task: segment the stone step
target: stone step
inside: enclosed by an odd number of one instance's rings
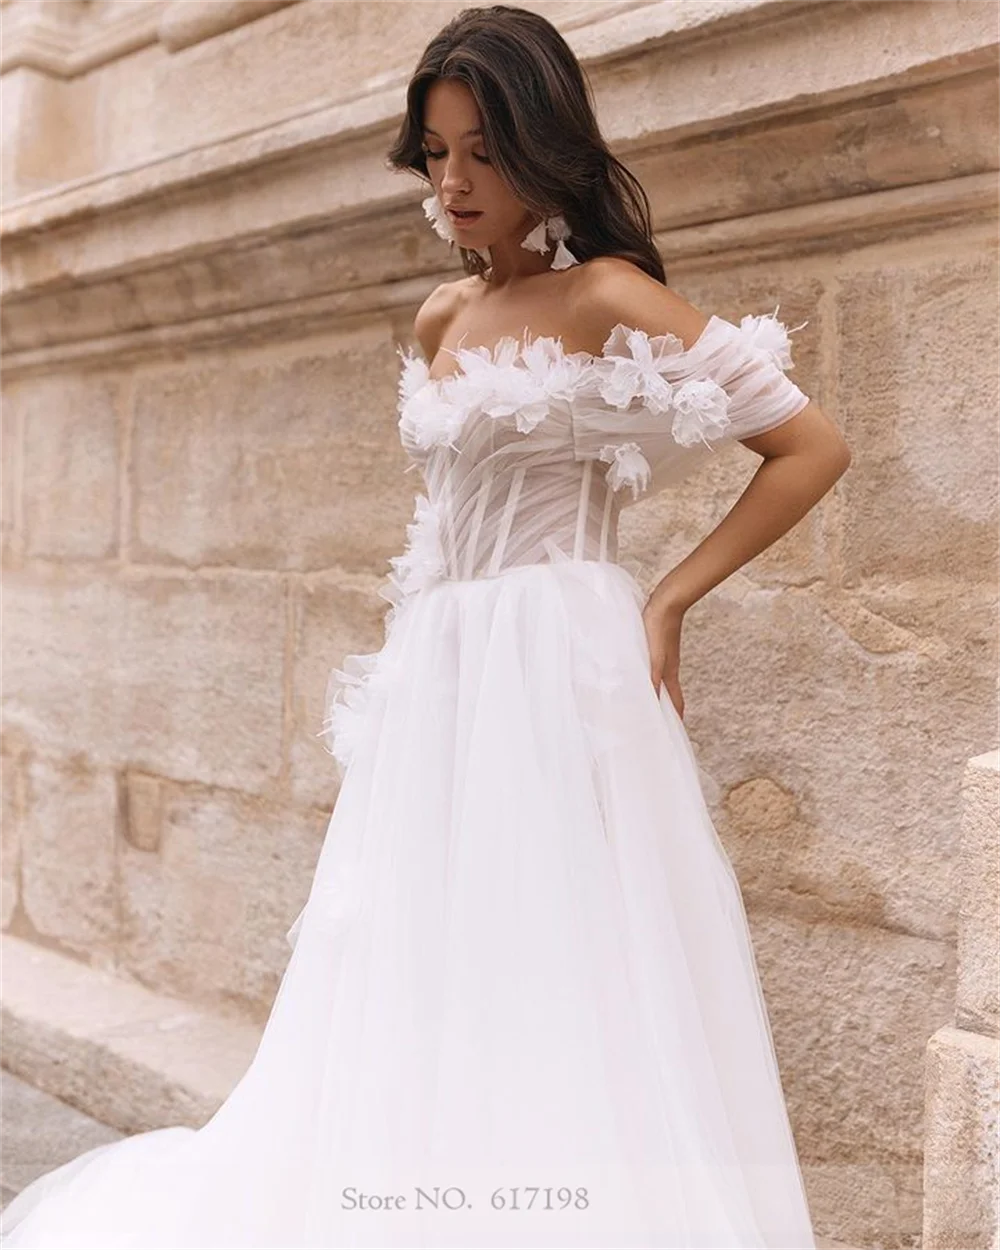
[[[98,1145],[120,1139],[123,1135],[117,1130],[105,1125],[54,1097],[37,1089],[6,1070],[0,1072],[0,1139],[4,1143],[0,1155],[0,1206],[5,1206],[15,1194],[36,1177]]]
[[[260,1029],[172,998],[4,933],[0,1014],[4,1067],[33,1086],[56,1097],[106,1125],[127,1133],[177,1124],[202,1126],[230,1093],[251,1062],[259,1042]]]

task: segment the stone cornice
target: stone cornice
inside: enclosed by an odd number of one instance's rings
[[[670,270],[681,265],[736,267],[749,260],[782,262],[814,252],[834,250],[842,243],[854,248],[882,239],[921,235],[938,226],[952,226],[998,214],[1000,199],[996,175],[979,174],[933,184],[898,188],[661,232],[654,239]],[[25,372],[48,372],[57,367],[163,356],[225,344],[272,340],[284,336],[298,337],[325,327],[411,309],[439,282],[462,273],[453,266],[428,265],[420,276],[372,283],[329,292],[196,315],[164,317],[160,324],[140,325],[120,333],[107,324],[87,324],[83,317],[73,323],[73,339],[24,348],[8,347],[3,355],[7,376]],[[56,296],[25,308],[25,328],[45,333],[67,307]],[[144,308],[151,309],[161,278],[151,274]],[[141,295],[145,284],[135,278],[130,284],[131,293]],[[334,252],[341,244],[332,233],[328,243]],[[436,256],[443,255],[436,239],[430,242]]]
[[[145,0],[94,24],[67,6],[65,12],[23,8],[15,3],[3,7],[3,41],[0,50],[0,74],[26,67],[54,78],[72,79],[158,42],[172,53],[254,20],[299,0]]]
[[[410,278],[420,287],[455,270],[421,218],[417,180],[387,168],[384,154],[400,122],[401,82],[133,168],[32,196],[8,208],[3,219],[3,343],[7,369],[123,351],[156,351],[246,332],[279,334],[302,321],[367,313],[366,291],[398,290]],[[996,30],[979,4],[970,5],[968,20],[939,22],[923,46],[890,37],[899,6],[857,6],[838,3],[757,5],[750,0],[729,0],[713,7],[713,21],[684,26],[694,6],[653,4],[579,27],[569,35],[578,51],[589,45],[594,56],[584,61],[602,106],[602,130],[622,157],[652,175],[701,143],[713,163],[726,148],[775,135],[780,164],[772,172],[776,192],[723,206],[724,188],[661,218],[658,241],[667,263],[808,253],[847,233],[874,239],[996,213],[996,178],[975,150],[948,159],[924,135],[934,104],[915,114],[912,169],[862,195],[852,193],[868,179],[864,163],[856,164],[860,185],[847,174],[842,147],[853,131],[818,131],[839,153],[844,182],[828,199],[782,175],[815,160],[803,130],[864,100],[899,113],[906,96],[936,83],[974,84],[980,105],[997,64]],[[751,35],[713,40],[721,26],[749,22],[756,21]],[[815,61],[817,15],[826,15],[821,42],[831,55]],[[661,205],[673,201],[667,184],[660,189]],[[781,136],[798,127],[797,146]],[[760,22],[766,11],[781,34]],[[677,56],[676,39],[689,41]],[[656,26],[670,17],[669,33]]]
[[[150,0],[115,15],[105,22],[90,24],[69,4],[61,11],[29,8],[15,3],[5,5],[2,10],[3,38],[0,54],[0,74],[26,68],[54,78],[71,79],[158,42],[160,21],[168,0]]]
[[[763,67],[743,67],[745,79],[737,91],[720,81],[715,100],[703,96],[687,116],[674,107],[658,115],[652,99],[645,114],[620,114],[604,132],[617,150],[624,152],[678,141],[699,133],[895,89],[998,66],[998,41],[993,7],[972,1],[965,21],[942,24],[937,43],[918,50],[904,40],[894,47],[874,47],[865,37],[861,13],[849,34],[857,52],[850,58],[831,55],[821,60],[784,64],[780,80],[772,83]],[[21,234],[50,229],[158,200],[169,192],[187,191],[281,162],[374,138],[381,143],[398,126],[405,76],[371,92],[314,107],[273,122],[131,168],[82,179],[28,196],[6,206],[0,236],[8,246]],[[840,0],[717,0],[713,3],[660,0],[566,29],[570,42],[597,83],[623,59],[639,60],[678,41],[732,33],[735,24],[752,22],[757,31],[769,18],[793,33],[796,57],[822,15],[842,25],[847,10],[858,11]],[[841,33],[831,27],[823,35],[830,41]],[[875,13],[884,27],[892,12]]]
[[[163,12],[158,29],[159,40],[171,53],[218,35],[295,3],[300,0],[173,0]]]
[[[172,53],[303,0],[145,0],[96,23],[68,3],[57,11],[23,7],[14,0],[3,2],[3,46],[0,50],[0,74],[24,66],[55,78],[68,79],[84,74],[151,44],[160,43]],[[844,0],[609,0],[589,4],[582,15],[560,24],[564,33],[581,29],[587,32],[576,44],[577,54],[586,59],[606,59],[667,37],[679,39],[726,33],[749,21],[757,23],[778,11],[785,16],[801,8],[840,3]]]

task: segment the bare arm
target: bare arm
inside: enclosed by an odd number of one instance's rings
[[[803,410],[773,430],[741,441],[764,458],[748,485],[721,522],[688,555],[657,584],[650,597],[650,606],[658,611],[682,612],[792,528],[831,488],[848,467],[852,458],[846,444],[816,404],[812,402]]]
[[[850,451],[839,430],[814,401],[773,430],[739,441],[764,459],[757,472],[729,513],[695,550],[657,585],[650,601],[672,611],[685,610],[793,527],[825,495],[851,463]],[[689,349],[707,324],[708,317],[675,292],[652,279],[629,262],[608,258],[599,265],[579,306],[583,329],[595,342],[619,321],[652,335],[676,334]]]
[[[851,463],[850,450],[837,426],[812,400],[806,407],[774,429],[740,441],[763,458],[752,479],[726,516],[685,559],[665,575],[651,592],[643,613],[649,639],[654,688],[664,681],[681,715],[684,706],[678,680],[680,624],[687,608],[791,529],[831,488]],[[592,321],[586,330],[596,339],[619,322],[642,329],[649,335],[671,333],[681,338],[687,350],[699,336],[709,319],[698,309],[627,262],[609,260],[595,274],[580,313]]]

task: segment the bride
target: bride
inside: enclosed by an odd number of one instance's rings
[[[405,550],[390,563],[384,647],[333,669],[322,731],[342,780],[307,904],[289,932],[292,953],[253,1063],[205,1126],[161,1128],[96,1148],[31,1183],[3,1212],[4,1246],[24,1248],[419,1247],[815,1247],[812,1227],[739,885],[703,799],[679,681],[682,628],[688,608],[799,522],[844,472],[851,458],[838,429],[790,378],[789,332],[774,316],[708,317],[667,286],[642,189],[601,140],[581,67],[553,25],[529,10],[497,6],[462,11],[430,41],[409,84],[405,119],[389,159],[430,182],[425,208],[435,231],[460,249],[465,275],[436,287],[415,315],[415,346],[400,351],[398,434],[423,483]],[[762,460],[728,516],[646,595],[617,559],[620,510],[682,480],[738,439]]]

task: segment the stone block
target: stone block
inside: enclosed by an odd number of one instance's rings
[[[962,795],[961,895],[958,935],[958,979],[956,999],[956,1025],[960,1028],[996,1037],[1000,1034],[1000,851],[1000,753],[993,751],[970,760],[964,779]]]
[[[989,742],[996,730],[992,648],[950,647],[952,628],[960,638],[985,627],[990,613],[940,609],[949,631],[942,640],[934,632],[934,608],[912,617],[904,604],[897,622],[883,604],[882,618],[829,592],[823,583],[803,590],[756,587],[738,573],[688,612],[682,637],[681,679],[686,701],[685,723],[704,774],[706,791],[722,838],[754,906],[779,907],[803,918],[827,919],[954,943],[962,780],[970,742]],[[931,709],[949,708],[948,733],[927,721]],[[954,598],[974,598],[956,585]]]
[[[0,547],[5,570],[20,562],[23,552],[23,536],[21,483],[23,412],[23,387],[19,388],[16,383],[5,382],[0,407],[0,472],[4,488],[0,493]]]
[[[2,173],[5,204],[60,184],[90,178],[103,167],[107,155],[105,145],[98,140],[98,129],[108,110],[99,108],[101,84],[98,76],[79,74],[65,80],[24,67],[0,75],[0,109],[3,115]],[[41,14],[43,29],[27,40],[37,49],[51,53],[65,35],[60,31],[53,42],[45,18],[67,12],[71,6],[60,4]],[[8,23],[14,18],[15,4],[4,5],[5,54],[8,49]],[[81,37],[79,31],[69,37],[79,48]],[[22,11],[30,6],[17,4]]]
[[[66,375],[56,374],[44,378],[30,377],[15,383],[14,390],[23,428],[23,472],[21,486],[26,555],[64,560],[111,560],[117,552],[119,541],[119,465],[124,381],[117,376],[97,374]]]
[[[178,1125],[200,1128],[231,1092],[248,1067],[260,1040],[260,1028],[164,995],[20,939],[5,934],[0,1009],[5,1069],[125,1134]]]
[[[947,1026],[934,1033],[927,1046],[926,1136],[924,1158],[925,1196],[922,1250],[995,1250],[1000,1242],[997,1214],[1000,1191],[998,1172],[1000,1113],[1000,1041]]]
[[[25,770],[25,803],[21,836],[22,908],[34,934],[79,957],[107,967],[113,962],[118,930],[116,840],[119,815],[118,780],[113,770],[94,765],[83,752],[64,758],[49,758],[35,752]]]
[[[325,813],[267,803],[230,792],[164,784],[160,800],[160,830],[155,852],[124,844],[120,864],[122,924],[121,966],[134,977],[157,990],[264,1022],[291,952],[284,936],[307,898],[326,825]]]
[[[124,779],[124,787],[122,821],[122,834],[127,844],[140,851],[155,852],[161,848],[165,783],[161,778],[128,769]]]
[[[173,53],[238,28],[248,22],[257,20],[297,0],[179,0],[173,0],[163,8],[158,26],[159,40]]]
[[[843,480],[843,557],[847,585],[937,577],[946,569],[950,578],[976,583],[991,582],[996,571],[998,462],[995,417],[998,407],[998,326],[994,311],[998,275],[996,257],[986,248],[951,248],[941,239],[942,259],[929,258],[924,245],[910,257],[884,260],[876,269],[843,275],[837,302],[838,371],[837,394],[843,430],[855,460]]]
[[[816,921],[750,908],[749,921],[789,1109],[815,1223],[828,1235],[853,1246],[916,1244],[920,1229],[925,1042],[935,1029],[951,1018],[954,977],[954,952],[944,943],[860,925]]]
[[[257,569],[368,569],[377,553],[392,554],[402,507],[410,494],[400,480],[406,461],[395,426],[396,360],[387,327],[383,324],[334,340],[230,353],[174,369],[144,373],[136,383],[131,558],[144,563],[180,563],[191,567],[236,566]]]
[[[21,882],[21,849],[26,787],[25,775],[27,755],[16,735],[6,732],[0,739],[0,769],[2,773],[0,788],[0,927],[7,929],[12,923],[20,900]]]
[[[637,152],[628,162],[654,200],[656,228],[663,230],[706,222],[729,220],[881,190],[994,170],[997,146],[997,84],[995,74],[969,75],[903,91],[857,97],[851,105],[782,116],[771,123],[707,128],[665,151],[658,144]],[[719,107],[717,76],[697,76],[697,61],[687,47],[677,53],[687,64],[672,64],[682,77],[692,73],[694,90],[681,107],[697,106],[708,113]],[[676,123],[681,113],[666,109]],[[799,26],[795,42],[806,32]],[[774,34],[762,26],[762,37]],[[786,22],[786,32],[799,25]]]
[[[258,792],[275,788],[282,773],[284,655],[286,622],[285,592],[279,578],[223,573],[204,578],[182,571],[166,573],[136,567],[122,571],[38,566],[8,575],[4,592],[5,720],[54,757],[84,752],[95,766],[131,766],[142,771]]]
[[[0,1070],[0,1102],[4,1148],[0,1169],[0,1204],[6,1206],[17,1193],[35,1178],[101,1144],[119,1139],[122,1135],[13,1075],[7,1068]]]

